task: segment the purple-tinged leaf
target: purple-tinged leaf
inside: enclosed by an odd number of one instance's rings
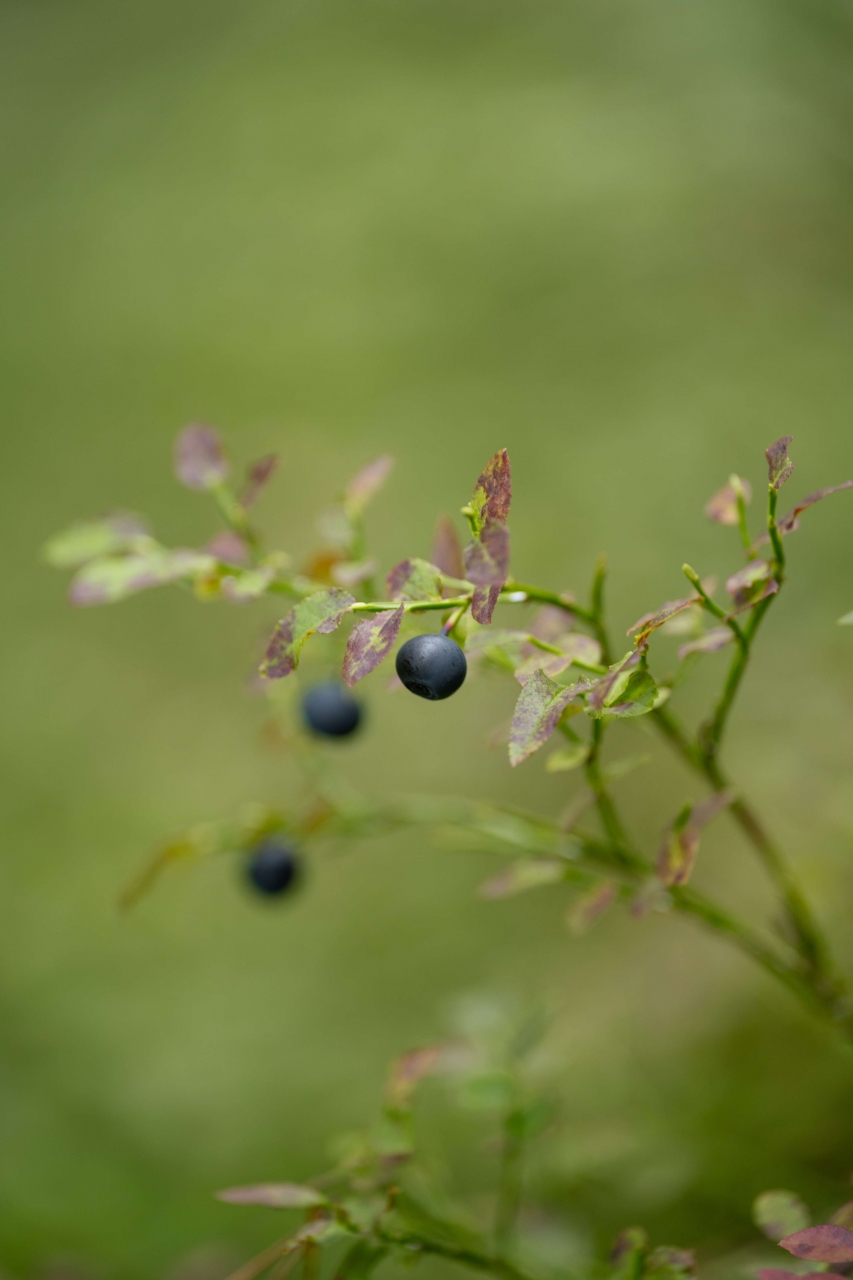
[[[728,789],[715,793],[692,807],[689,821],[689,825],[699,831],[706,826],[721,813],[730,806],[735,797],[734,791]]]
[[[493,456],[478,479],[468,510],[471,514],[472,524],[476,535],[491,521],[504,522],[508,519],[512,497],[510,460],[506,449],[501,449]]]
[[[560,638],[568,631],[573,622],[573,615],[570,610],[565,610],[555,605],[546,605],[537,610],[531,626],[531,633],[537,638],[547,643],[558,643]],[[564,597],[568,603],[574,599],[567,592]]]
[[[362,621],[354,626],[347,643],[343,667],[343,679],[348,686],[352,686],[375,669],[388,653],[396,641],[404,613],[404,607],[402,603],[397,609],[384,611]]]
[[[52,537],[44,546],[44,558],[53,567],[71,569],[78,568],[95,559],[134,550],[142,550],[151,540],[147,523],[133,513],[115,512],[98,519],[75,523],[66,530]]]
[[[345,493],[346,507],[351,514],[359,514],[379,490],[384,485],[394,466],[394,458],[390,455],[382,455],[359,470],[347,486]]]
[[[784,436],[767,448],[765,454],[768,464],[769,484],[778,491],[781,487],[790,477],[795,466],[788,456],[788,447],[792,440],[793,436]]]
[[[229,469],[217,432],[207,425],[195,423],[183,428],[175,442],[174,459],[175,473],[178,479],[185,487],[195,490],[204,490],[214,488],[223,483],[228,477]]]
[[[777,526],[780,532],[785,535],[797,529],[799,522],[798,518],[801,513],[833,493],[853,488],[853,481],[847,481],[840,484],[824,488],[809,495],[798,503],[794,508],[779,520]]]
[[[442,516],[437,524],[430,558],[430,562],[438,568],[444,576],[460,580],[464,579],[464,569],[461,543],[455,527],[449,516]]]
[[[797,1257],[819,1262],[838,1263],[853,1262],[853,1232],[838,1225],[830,1223],[807,1228],[796,1232],[779,1241],[780,1246]]]
[[[220,532],[210,539],[205,549],[221,563],[237,567],[242,567],[249,563],[249,549],[245,541],[235,532],[231,530],[226,530]]]
[[[765,599],[777,593],[779,589],[779,584],[777,580],[770,578],[765,581],[761,582],[750,588],[745,588],[737,593],[734,599],[735,608],[727,615],[727,619],[731,619]]]
[[[581,681],[572,686],[564,687],[551,680],[541,671],[537,671],[528,680],[522,689],[517,702],[510,732],[509,754],[510,764],[514,767],[524,761],[544,744],[554,731],[565,709],[591,688],[590,681]]]
[[[386,1105],[392,1110],[397,1111],[409,1109],[414,1091],[419,1083],[436,1072],[440,1067],[447,1051],[447,1046],[439,1044],[420,1047],[406,1052],[392,1062],[385,1090]]]
[[[473,593],[471,607],[471,614],[475,621],[484,626],[490,625],[494,611],[499,599],[501,588],[498,584],[490,587],[476,587]]]
[[[733,526],[739,524],[738,493],[731,480],[708,501],[705,507],[705,513],[708,518],[720,524]],[[734,477],[740,488],[745,504],[750,502],[752,494],[748,481]]]
[[[586,933],[599,918],[603,915],[616,899],[618,891],[618,884],[612,880],[603,880],[588,893],[583,895],[572,904],[567,917],[567,922],[571,931],[578,936]]]
[[[270,1183],[230,1188],[216,1193],[216,1198],[227,1203],[242,1205],[251,1205],[275,1208],[311,1208],[327,1203],[327,1197],[312,1187],[290,1183]]]
[[[636,632],[635,643],[638,647],[644,646],[651,632],[662,626],[673,617],[694,605],[702,598],[698,596],[690,597],[667,602],[656,611],[646,614],[627,630],[626,634],[630,636]]]
[[[436,565],[418,558],[410,558],[399,563],[388,573],[387,586],[389,598],[395,601],[408,600],[440,600],[442,596],[442,581],[441,572]]]
[[[508,530],[505,524],[495,521],[491,521],[483,527],[480,537],[472,541],[465,549],[464,558],[466,577],[477,586],[502,586],[508,573],[510,548]]]
[[[103,557],[86,564],[73,579],[69,592],[69,599],[76,607],[113,603],[145,589],[175,583],[183,580],[192,581],[213,573],[217,567],[213,556],[187,549],[166,550],[155,545],[145,552],[115,557]]]
[[[300,601],[278,624],[271,638],[260,671],[268,679],[277,679],[289,675],[297,666],[300,651],[305,642],[314,632],[327,633],[334,631],[355,602],[353,597],[341,589],[333,589],[316,593]]]
[[[248,468],[246,483],[240,498],[240,504],[246,511],[255,504],[279,465],[279,457],[275,454],[268,454],[255,462]]]
[[[505,870],[483,882],[478,889],[478,896],[486,900],[497,900],[514,896],[532,889],[564,879],[567,871],[566,863],[562,860],[554,858],[526,858],[513,863]]]
[[[776,1243],[790,1235],[809,1226],[811,1221],[811,1216],[807,1207],[797,1195],[787,1190],[772,1190],[759,1194],[753,1203],[752,1212],[753,1220],[763,1234]]]
[[[352,588],[370,580],[378,570],[378,561],[374,558],[369,558],[358,561],[336,561],[330,565],[329,574],[332,580],[336,585],[346,588]]]
[[[738,594],[749,589],[759,582],[769,578],[771,571],[771,566],[769,562],[759,558],[751,561],[743,568],[728,578],[726,582],[726,590],[737,601]]]
[[[728,626],[714,627],[698,638],[683,645],[678,649],[677,656],[680,661],[694,653],[705,653],[716,652],[734,640],[734,633]]]
[[[672,909],[672,898],[657,876],[648,878],[635,895],[630,908],[630,915],[637,920],[643,920],[653,911],[664,913]]]

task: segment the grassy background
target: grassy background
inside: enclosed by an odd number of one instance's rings
[[[795,435],[794,496],[853,475],[851,400],[851,10],[846,0],[645,0],[435,1],[245,0],[118,5],[10,0],[0,13],[2,335],[4,576],[0,945],[0,1265],[25,1277],[64,1257],[107,1277],[215,1276],[281,1230],[270,1214],[214,1203],[216,1186],[316,1172],[334,1131],[371,1120],[387,1058],[443,1031],[460,992],[503,992],[553,1003],[564,1117],[541,1188],[578,1259],[630,1220],[713,1256],[753,1240],[748,1202],[766,1186],[793,1185],[823,1210],[841,1201],[853,1161],[851,1062],[759,975],[681,921],[608,919],[582,942],[566,935],[559,892],[488,906],[472,896],[486,860],[435,851],[418,837],[386,838],[316,868],[303,895],[277,912],[257,909],[225,862],[170,881],[133,917],[116,917],[115,888],[161,835],[288,786],[289,764],[263,746],[261,706],[246,696],[244,680],[275,610],[201,607],[179,593],[150,594],[110,611],[69,611],[60,579],[37,567],[39,543],[74,517],[118,505],[149,512],[167,542],[201,540],[214,525],[203,499],[177,491],[168,464],[175,429],[194,416],[218,423],[241,459],[278,448],[284,467],[262,511],[270,535],[299,554],[310,546],[312,517],[362,461],[389,449],[399,458],[394,482],[370,514],[371,537],[385,564],[428,549],[435,513],[459,508],[489,454],[506,444],[513,458],[515,572],[557,587],[584,588],[596,553],[609,549],[616,626],[682,591],[681,561],[719,573],[737,560],[731,535],[704,524],[701,505],[733,468],[760,482],[764,446],[786,431]],[[849,498],[809,513],[791,548],[791,586],[774,611],[732,728],[731,759],[788,847],[850,964],[853,641],[834,621],[853,606]],[[512,705],[506,684],[479,682],[441,708],[384,694],[382,677],[370,681],[370,730],[347,754],[354,778],[380,789],[430,789],[502,797],[556,813],[572,784],[533,761],[515,774],[482,743]],[[706,841],[698,877],[747,912],[767,909],[765,884],[724,822]],[[648,846],[693,785],[663,758],[622,785]],[[709,658],[683,706],[695,711],[721,669]]]

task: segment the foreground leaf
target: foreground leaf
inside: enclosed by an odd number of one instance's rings
[[[500,596],[501,586],[495,585],[488,587],[477,586],[473,593],[471,607],[471,614],[475,621],[481,625],[486,626],[490,624]]]
[[[230,1188],[216,1193],[216,1198],[227,1203],[246,1205],[255,1205],[276,1208],[310,1208],[327,1203],[327,1199],[322,1193],[311,1187],[289,1183],[270,1183]]]
[[[466,512],[469,516],[475,536],[479,534],[489,521],[504,522],[508,519],[512,497],[510,460],[506,449],[501,449],[493,456],[478,479],[472,499]]]
[[[853,1262],[853,1232],[834,1224],[823,1224],[795,1232],[779,1241],[780,1246],[795,1256],[818,1262],[839,1263]]]
[[[115,512],[99,519],[77,522],[64,531],[52,537],[45,545],[43,555],[49,565],[58,568],[78,568],[95,559],[133,550],[141,550],[150,539],[148,527],[141,518],[131,513]]]
[[[543,745],[554,731],[565,708],[592,687],[589,681],[581,681],[569,687],[560,686],[539,670],[530,677],[522,689],[517,702],[510,732],[509,754],[510,764],[516,766],[525,760]]]
[[[483,528],[479,537],[471,542],[465,549],[464,561],[467,580],[478,586],[487,587],[494,586],[501,587],[505,581],[509,570],[509,555],[510,551],[509,532],[505,524],[497,521],[489,521]]]
[[[343,666],[343,679],[348,686],[352,686],[375,669],[388,653],[396,641],[404,613],[404,607],[401,603],[397,609],[384,611],[355,625],[348,639]]]
[[[623,718],[635,717],[649,713],[658,702],[660,691],[649,670],[644,669],[631,672],[623,689],[611,693],[605,703],[603,710],[607,715]]]
[[[207,490],[215,488],[227,479],[230,469],[217,432],[207,425],[194,423],[182,430],[176,439],[174,451],[174,464],[176,477],[185,487],[195,490]]]
[[[754,1201],[752,1212],[754,1222],[767,1237],[777,1243],[784,1238],[808,1227],[811,1220],[809,1210],[798,1196],[788,1190],[772,1190],[760,1194]]]
[[[794,469],[794,463],[789,459],[787,449],[793,438],[792,436],[784,436],[766,449],[765,454],[768,464],[769,484],[778,491],[781,487],[790,477]]]
[[[314,632],[327,633],[334,631],[355,602],[352,596],[340,589],[333,589],[316,593],[299,602],[278,624],[270,640],[263,663],[260,668],[261,675],[269,679],[277,679],[287,676],[296,668],[300,652],[305,642]]]

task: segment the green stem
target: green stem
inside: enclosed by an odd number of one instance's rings
[[[504,1259],[489,1255],[469,1248],[422,1239],[416,1235],[391,1233],[380,1229],[375,1232],[378,1239],[388,1244],[419,1251],[423,1253],[449,1260],[479,1271],[489,1272],[506,1280],[532,1280],[529,1276]]]
[[[502,1147],[500,1175],[495,1225],[495,1248],[498,1257],[504,1258],[511,1252],[516,1222],[521,1205],[523,1166],[523,1140],[518,1131],[518,1126],[515,1122],[515,1103],[505,1117]]]

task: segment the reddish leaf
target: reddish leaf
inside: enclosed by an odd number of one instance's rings
[[[346,684],[351,686],[374,670],[389,652],[397,637],[405,610],[402,604],[397,609],[384,611],[356,624],[348,638],[343,667],[343,677]]]
[[[796,530],[799,523],[798,518],[801,513],[818,502],[836,492],[845,490],[853,487],[853,481],[847,481],[840,484],[824,488],[809,495],[798,503],[794,508],[778,521],[778,529],[784,535]]]
[[[455,527],[450,517],[444,516],[437,523],[430,560],[445,576],[461,580],[464,576],[464,569],[461,544]]]
[[[796,1232],[782,1239],[780,1245],[795,1256],[819,1262],[853,1262],[853,1232],[834,1224],[823,1224]]]
[[[699,595],[667,602],[656,611],[645,615],[627,630],[626,634],[630,636],[636,632],[635,645],[640,646],[644,645],[650,633],[661,626],[671,618],[689,608],[700,600]]]
[[[777,491],[790,477],[795,466],[788,456],[788,447],[792,440],[793,436],[786,436],[779,439],[766,449],[765,454],[768,464],[769,483]]]
[[[700,637],[681,646],[678,650],[677,655],[678,659],[682,660],[692,653],[704,653],[715,652],[734,640],[734,633],[727,625],[711,629]]]
[[[477,586],[502,586],[508,573],[510,548],[508,527],[500,522],[491,519],[483,528],[480,537],[472,541],[465,549],[464,559],[467,578]]]
[[[394,466],[394,458],[390,455],[382,455],[362,468],[350,481],[345,492],[347,507],[356,513],[360,512],[375,494],[384,484]]]
[[[771,565],[763,559],[754,559],[743,568],[728,578],[726,582],[726,591],[737,599],[738,593],[753,586],[758,582],[768,578],[771,572]]]
[[[565,610],[555,605],[546,605],[536,611],[531,627],[531,633],[539,639],[549,643],[558,643],[560,637],[566,633],[573,623],[573,615],[570,610]],[[573,598],[567,595],[566,600],[567,604],[573,602]]]
[[[480,532],[489,521],[505,522],[508,518],[511,502],[511,469],[509,457],[506,449],[501,449],[493,456],[478,479],[469,509],[472,514],[476,532]]]
[[[248,510],[257,501],[279,464],[278,454],[269,454],[254,462],[248,470],[246,484],[240,498],[240,502],[243,508]]]
[[[745,588],[734,597],[735,608],[727,615],[729,619],[738,615],[761,601],[778,592],[780,584],[774,578],[769,579],[750,588]]]
[[[311,1187],[289,1183],[261,1184],[231,1188],[216,1193],[216,1198],[227,1203],[246,1205],[255,1205],[276,1208],[309,1208],[327,1203],[327,1199],[322,1193]]]
[[[517,702],[510,732],[509,755],[510,765],[515,766],[524,761],[544,744],[554,731],[565,708],[592,687],[589,681],[581,681],[572,686],[564,687],[551,680],[540,670],[531,676],[522,689]]]
[[[730,481],[709,500],[705,507],[705,513],[708,518],[723,525],[737,525],[739,521],[738,496],[736,490]],[[746,504],[751,500],[751,487],[747,481],[740,479],[739,484]]]
[[[473,593],[471,607],[471,614],[475,621],[482,625],[490,625],[494,611],[500,595],[501,586],[496,585],[489,587],[476,587]]]
[[[296,668],[301,647],[313,632],[327,633],[334,631],[355,602],[352,596],[339,588],[317,593],[299,602],[278,624],[271,638],[260,671],[268,679],[284,678]]]
[[[684,811],[666,832],[658,857],[657,872],[660,881],[666,886],[687,884],[692,873],[699,847],[701,829],[729,805],[734,797],[731,791],[722,791]]]
[[[225,481],[229,473],[229,467],[223,452],[218,435],[212,428],[203,424],[196,423],[190,425],[180,432],[176,440],[174,455],[175,472],[178,479],[185,487],[196,490],[203,490],[213,488]]]

